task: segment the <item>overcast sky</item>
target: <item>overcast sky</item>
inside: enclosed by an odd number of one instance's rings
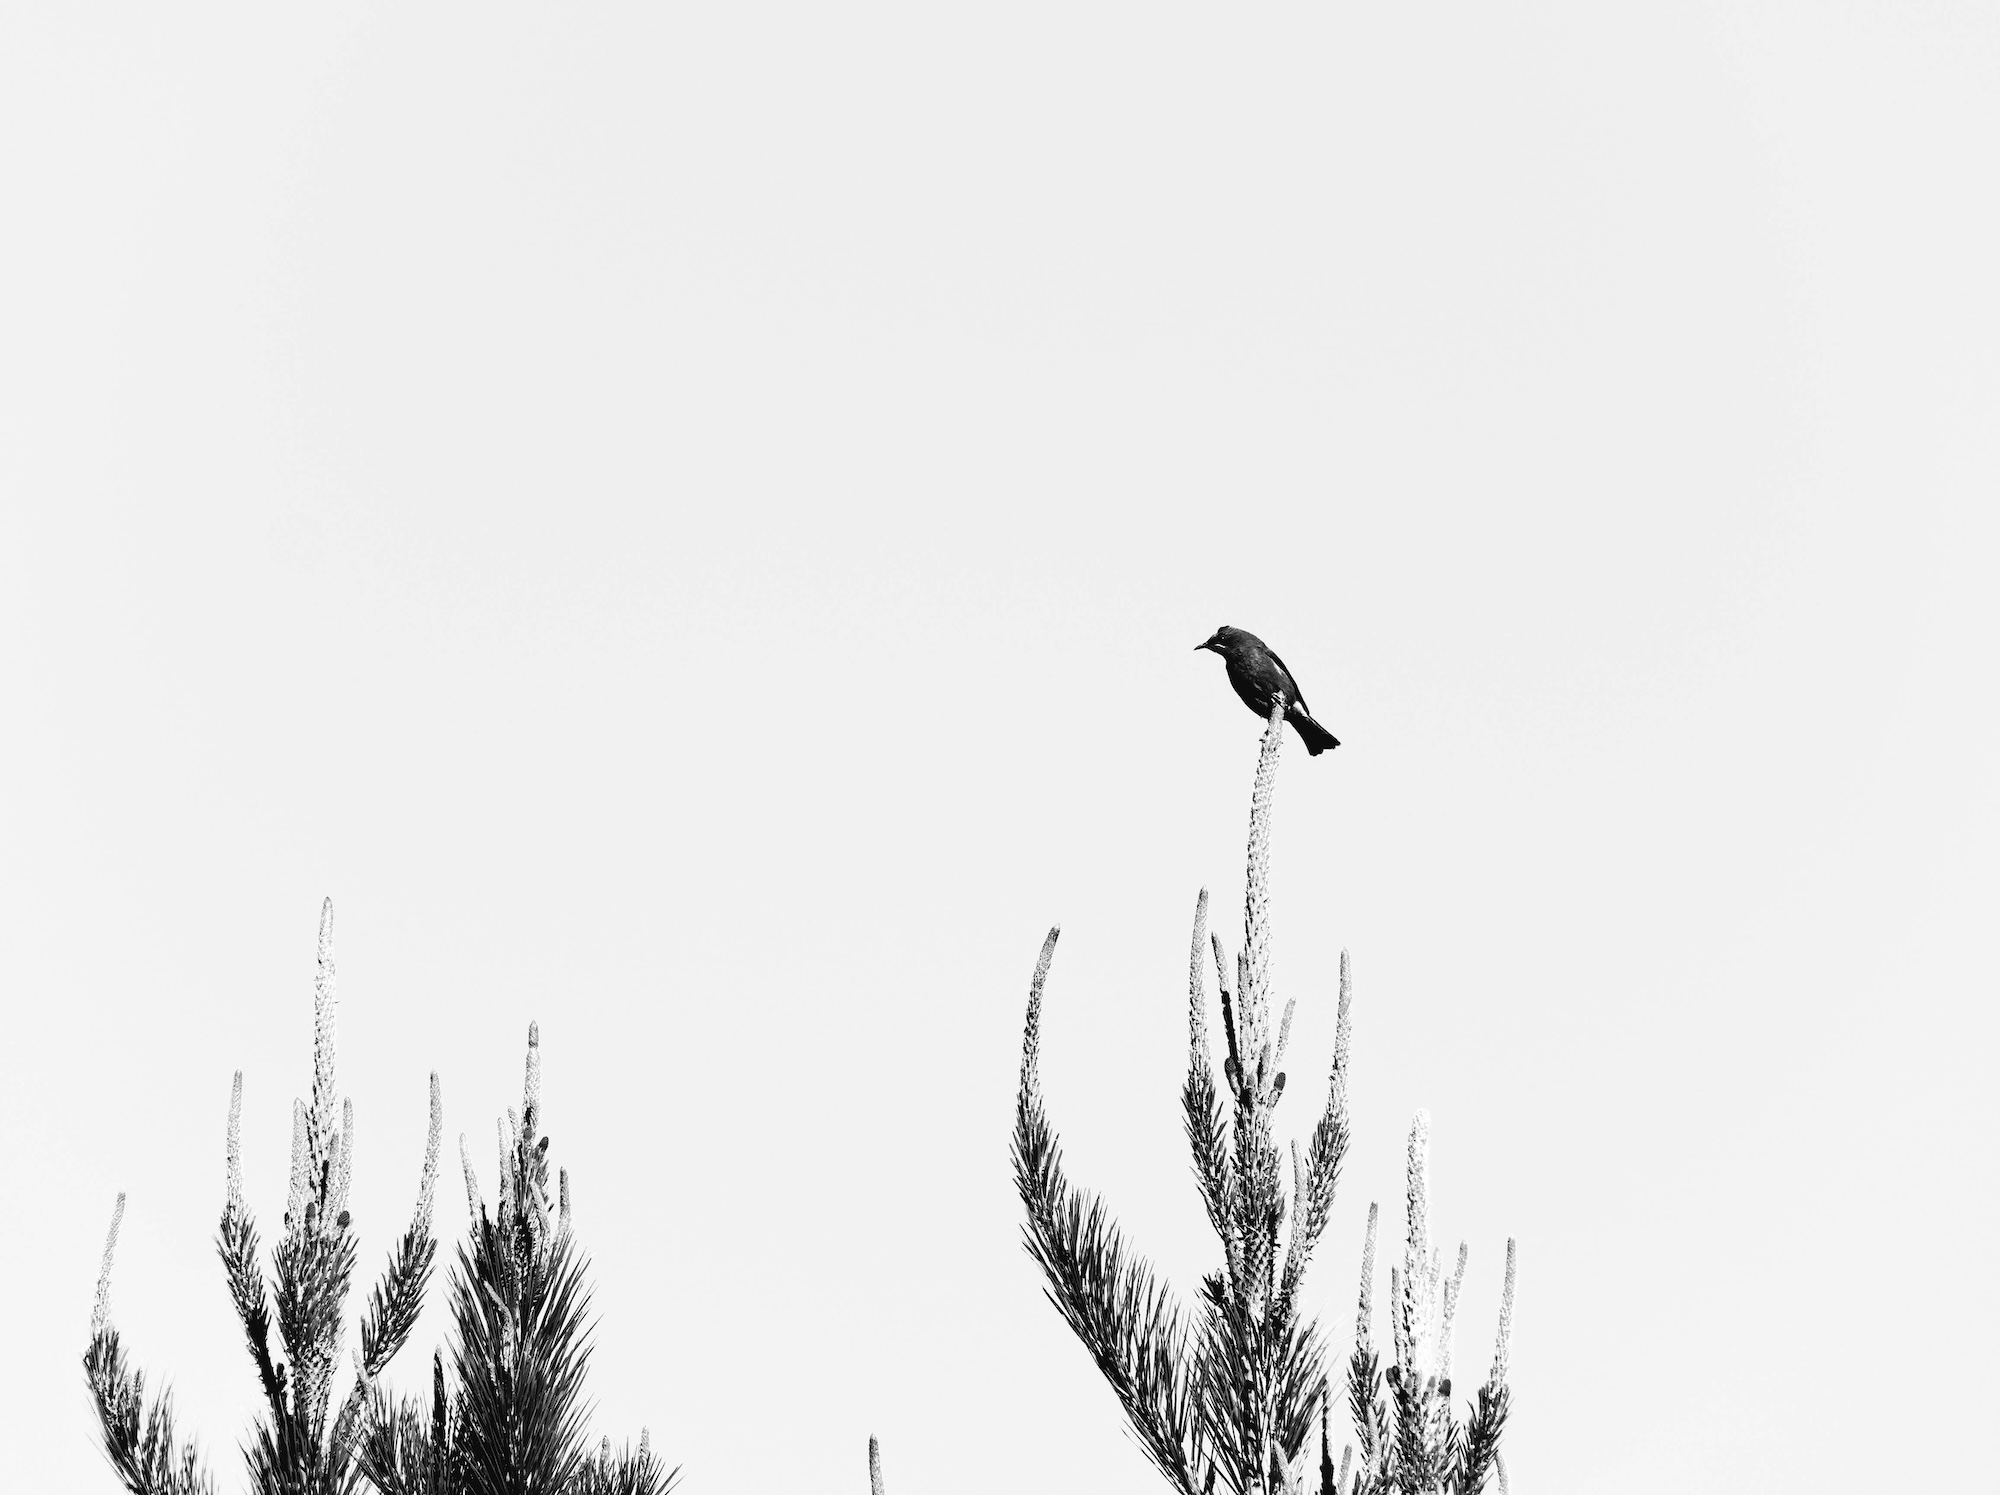
[[[1505,1238],[1521,1242],[1510,1461],[1517,1493],[1946,1489],[1989,1476],[1995,1333],[1996,553],[2000,441],[2000,19],[1969,3],[1182,6],[757,5],[8,7],[0,30],[0,992],[0,1130],[10,1140],[1,1444],[13,1488],[108,1490],[78,1369],[111,1201],[130,1191],[113,1313],[148,1381],[164,1376],[229,1491],[257,1392],[214,1255],[230,1072],[244,1069],[247,1195],[269,1236],[283,1204],[291,1098],[308,1092],[314,935],[322,896],[336,901],[342,1084],[359,1111],[354,1214],[372,1274],[414,1199],[431,1068],[492,1189],[493,1120],[518,1094],[526,1023],[542,1023],[547,1121],[597,1283],[596,1425],[686,1463],[689,1493],[863,1490],[865,1438],[880,1434],[892,1495],[1161,1488],[1022,1253],[1006,1150],[1025,988],[1043,932],[1061,922],[1042,1051],[1048,1104],[1072,1162],[1185,1294],[1214,1261],[1178,1127],[1186,937],[1200,886],[1236,919],[1257,727],[1197,643],[1226,621],[1267,637],[1343,747],[1280,767],[1273,860],[1276,985],[1300,1001],[1284,1120],[1304,1136],[1323,1097],[1339,950],[1355,961],[1355,1147],[1307,1294],[1345,1355],[1367,1201],[1399,1220],[1401,1140],[1415,1108],[1433,1113],[1434,1230],[1473,1251],[1458,1350],[1468,1380],[1489,1356]],[[447,1315],[438,1288],[391,1381],[420,1388]],[[448,1171],[438,1218],[457,1239],[464,1196]]]

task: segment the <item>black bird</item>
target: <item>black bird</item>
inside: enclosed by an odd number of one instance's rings
[[[1285,717],[1297,731],[1311,756],[1340,745],[1338,740],[1312,717],[1294,678],[1281,659],[1254,634],[1225,625],[1195,649],[1213,651],[1224,658],[1229,682],[1247,707],[1265,721],[1280,698],[1286,704]]]

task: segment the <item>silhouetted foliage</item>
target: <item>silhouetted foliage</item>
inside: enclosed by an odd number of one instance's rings
[[[1042,1270],[1047,1295],[1109,1382],[1140,1447],[1180,1495],[1304,1495],[1310,1485],[1325,1495],[1473,1495],[1498,1466],[1498,1439],[1506,1411],[1505,1338],[1511,1309],[1512,1243],[1500,1355],[1470,1423],[1461,1429],[1449,1410],[1449,1320],[1465,1265],[1443,1291],[1414,1192],[1408,1301],[1399,1308],[1399,1359],[1381,1376],[1371,1347],[1357,1345],[1347,1388],[1363,1456],[1333,1465],[1325,1346],[1319,1327],[1298,1312],[1298,1287],[1328,1219],[1350,1135],[1347,1097],[1351,986],[1348,957],[1341,957],[1338,1019],[1327,1101],[1304,1150],[1291,1144],[1289,1191],[1273,1125],[1294,1008],[1289,1002],[1273,1032],[1269,952],[1268,859],[1272,796],[1287,702],[1272,703],[1253,788],[1242,948],[1233,961],[1207,925],[1208,894],[1198,898],[1189,970],[1189,1069],[1182,1093],[1184,1127],[1206,1215],[1220,1242],[1221,1267],[1204,1279],[1193,1311],[1182,1308],[1124,1236],[1104,1200],[1070,1182],[1042,1094],[1038,1066],[1043,992],[1058,934],[1049,932],[1031,981],[1012,1151],[1027,1250]],[[1225,1057],[1218,1087],[1207,1025],[1206,970],[1213,959]],[[1373,1265],[1373,1210],[1366,1263]]]
[[[361,1321],[353,1384],[336,1411],[331,1396],[343,1338],[345,1305],[359,1249],[347,1204],[354,1158],[352,1101],[337,1102],[334,1081],[336,1002],[330,898],[322,909],[315,991],[312,1102],[295,1101],[289,1199],[268,1282],[258,1266],[259,1234],[243,1199],[239,1141],[243,1074],[232,1085],[226,1149],[227,1197],[216,1245],[265,1404],[244,1448],[252,1489],[260,1495],[344,1495],[355,1486],[354,1445],[371,1385],[406,1341],[416,1321],[432,1266],[431,1205],[441,1127],[441,1098],[436,1074],[432,1075],[430,1133],[416,1209],[372,1291]],[[109,1318],[109,1273],[125,1196],[121,1194],[107,1244],[85,1366],[107,1457],[132,1495],[188,1495],[213,1488],[193,1449],[177,1444],[167,1396],[145,1411],[142,1375],[130,1369]]]
[[[591,1449],[585,1431],[584,1384],[590,1352],[585,1258],[573,1232],[567,1170],[557,1174],[551,1191],[548,1137],[537,1135],[541,1119],[539,1033],[530,1025],[523,1107],[501,1123],[499,1195],[489,1213],[461,1137],[472,1229],[451,1271],[451,1392],[443,1356],[435,1360],[429,1404],[414,1398],[395,1406],[385,1394],[376,1397],[360,1462],[369,1479],[386,1495],[663,1495],[679,1474],[657,1460],[643,1431],[637,1447],[614,1451],[608,1439]]]

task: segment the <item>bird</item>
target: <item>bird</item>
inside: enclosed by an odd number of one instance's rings
[[[1261,719],[1268,719],[1275,704],[1281,699],[1285,702],[1285,717],[1298,733],[1311,756],[1339,746],[1339,740],[1312,717],[1293,676],[1282,660],[1260,639],[1244,630],[1224,625],[1195,649],[1214,652],[1224,658],[1228,680],[1244,704]]]

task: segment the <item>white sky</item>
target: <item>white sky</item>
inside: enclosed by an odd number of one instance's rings
[[[235,1490],[254,1385],[213,1253],[230,1071],[245,1069],[249,1195],[269,1233],[282,1206],[290,1098],[306,1089],[317,906],[337,900],[343,1081],[360,1112],[355,1211],[371,1273],[411,1205],[431,1067],[485,1171],[532,1016],[544,1027],[548,1131],[572,1173],[598,1290],[597,1424],[687,1462],[689,1492],[863,1489],[865,1437],[880,1433],[892,1493],[1159,1488],[1021,1252],[1005,1150],[1025,984],[1043,931],[1064,924],[1047,1014],[1046,1090],[1073,1165],[1185,1290],[1211,1262],[1176,1114],[1188,921],[1199,885],[1235,910],[1257,726],[1194,644],[1225,620],[1268,637],[1345,747],[1282,766],[1275,848],[1276,977],[1301,999],[1288,1113],[1302,1135],[1320,1104],[1339,948],[1356,961],[1356,1147],[1309,1291],[1345,1353],[1366,1201],[1393,1205],[1409,1113],[1433,1110],[1437,1231],[1473,1244],[1459,1364],[1485,1364],[1506,1235],[1522,1242],[1511,1462],[1520,1492],[1948,1488],[1983,1474],[1996,1373],[1994,997],[2000,384],[2000,20],[1979,4],[1116,6],[342,7],[10,7],[0,23],[0,984],[8,1005],[0,1118],[14,1161],[0,1264],[15,1291],[0,1393],[9,1486],[105,1491],[77,1366],[111,1199],[129,1189],[115,1318]],[[438,1291],[393,1380],[417,1388],[445,1314]]]

